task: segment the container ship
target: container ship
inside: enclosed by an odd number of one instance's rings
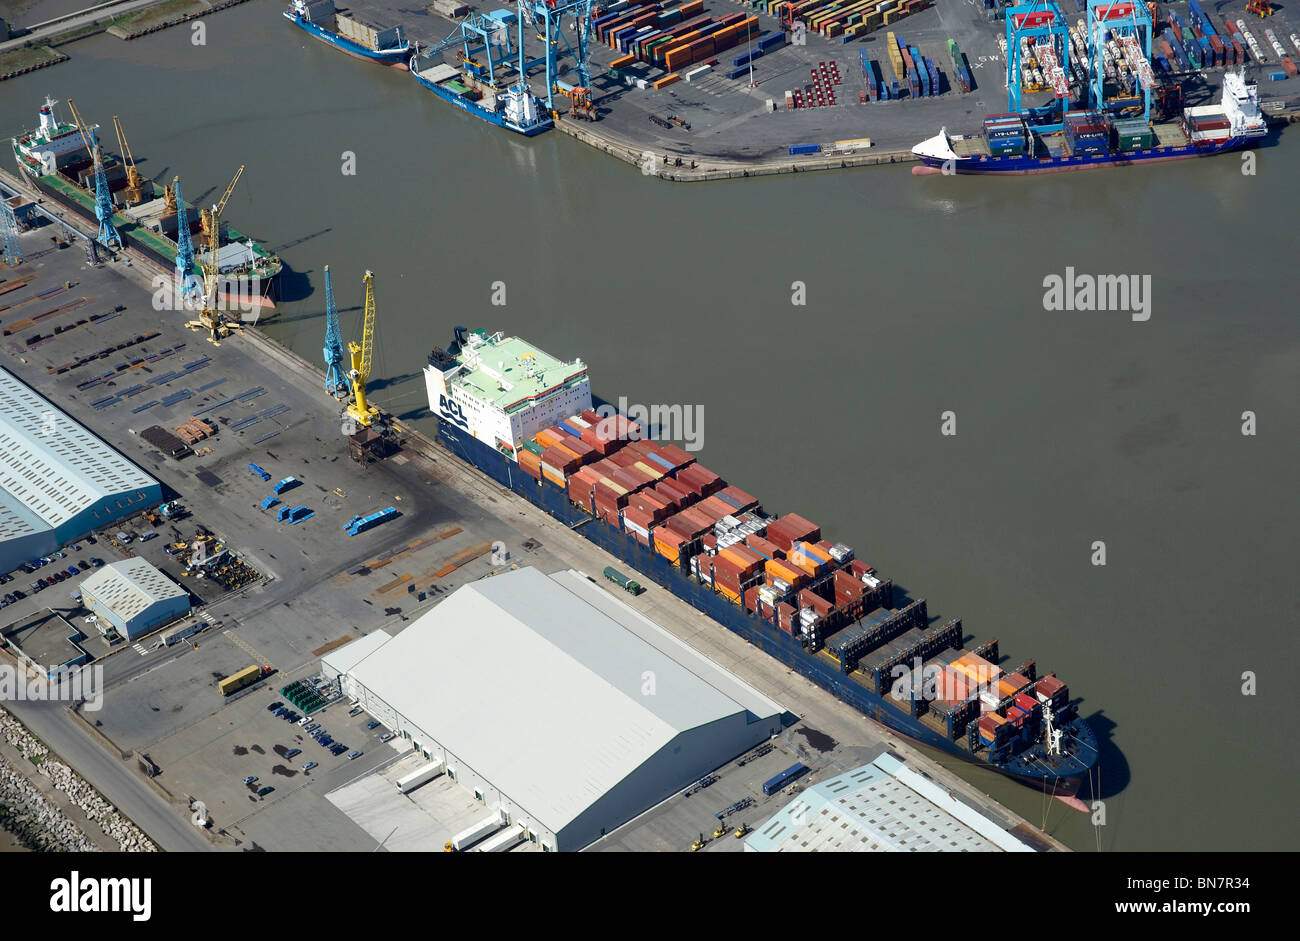
[[[289,8],[283,11],[284,17],[317,39],[352,56],[405,70],[411,50],[410,44],[403,38],[401,27],[378,27],[364,21],[349,11],[336,9],[333,0],[293,0]]]
[[[48,97],[40,110],[38,127],[12,140],[18,169],[45,195],[96,225],[93,160],[78,125],[60,122],[53,107],[58,103]],[[101,149],[106,178],[116,206],[112,219],[126,247],[134,249],[168,270],[174,270],[177,251],[178,207],[174,193],[148,180],[139,181],[139,190],[132,193],[127,166]],[[249,297],[246,292],[220,292],[248,302],[259,312],[273,309],[274,282],[283,267],[279,257],[223,222],[219,238],[218,269],[223,280],[247,284],[256,282],[259,294]],[[196,258],[193,274],[202,281],[199,260],[205,257],[199,238],[204,222],[200,210],[182,201],[195,242]]]
[[[522,79],[501,92],[471,76],[468,72],[446,63],[436,56],[418,55],[411,58],[410,71],[418,83],[443,100],[467,113],[488,123],[530,137],[541,133],[553,127],[553,121],[531,91],[526,80]]]
[[[1054,674],[1040,675],[1032,660],[1003,671],[996,638],[965,650],[961,619],[931,625],[926,601],[897,598],[893,583],[844,544],[825,539],[819,526],[796,514],[769,515],[754,497],[709,470],[680,448],[643,439],[636,424],[605,406],[594,410],[587,368],[580,360],[562,362],[520,338],[456,328],[451,345],[431,351],[424,371],[431,412],[439,419],[438,440],[448,451],[547,512],[656,583],[873,720],[904,736],[1050,792],[1083,809],[1073,794],[1099,757],[1095,732],[1079,715],[1066,684]]]
[[[1140,119],[1122,120],[1098,111],[1075,111],[1064,114],[1064,132],[1040,135],[1020,114],[987,115],[982,136],[953,139],[944,127],[939,134],[912,147],[912,153],[923,163],[913,173],[1009,174],[1033,174],[1204,157],[1249,148],[1267,135],[1267,126],[1259,106],[1256,85],[1247,83],[1240,72],[1227,72],[1219,104],[1184,108],[1178,121],[1150,124]]]

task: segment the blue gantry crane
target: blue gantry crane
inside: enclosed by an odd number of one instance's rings
[[[1153,24],[1147,4],[1123,0],[1087,0],[1087,16],[1089,71],[1088,105],[1095,110],[1116,110],[1135,111],[1140,101],[1143,121],[1149,121],[1152,91],[1157,81],[1150,64]],[[1123,63],[1136,77],[1138,95],[1136,103],[1126,98],[1108,102],[1105,96],[1104,57],[1108,51],[1117,69]]]
[[[567,95],[574,87],[560,82],[558,66],[559,46],[561,42],[574,60],[578,88],[590,89],[591,83],[588,42],[591,24],[592,0],[518,0],[520,15],[538,30],[537,37],[544,42],[546,74],[546,102],[548,111],[554,111],[554,95],[558,92]],[[565,16],[573,18],[572,42],[562,29]]]
[[[1029,0],[1006,9],[1006,22],[1008,111],[1028,115],[1041,133],[1064,130],[1064,113],[1069,107],[1069,29],[1067,21],[1054,0]],[[1046,84],[1053,91],[1054,99],[1046,110],[1036,109],[1034,114],[1023,107],[1021,98],[1028,56],[1035,60]]]
[[[78,113],[72,99],[68,99],[68,104],[88,151],[92,154],[95,191],[96,215],[99,225],[97,241],[106,248],[123,248],[121,237],[112,221],[113,208],[110,191],[104,169],[101,150],[94,127],[86,124]]]
[[[21,262],[22,256],[18,238],[18,228],[16,216],[11,206],[4,200],[0,198],[0,240],[3,250],[3,260],[7,266],[14,267]]]
[[[324,267],[326,312],[326,331],[323,354],[326,370],[326,392],[337,399],[345,397],[351,389],[345,366],[338,312],[331,283],[329,265]]]
[[[177,280],[183,301],[193,301],[201,295],[201,287],[193,271],[195,260],[189,224],[188,210],[183,201],[179,176],[173,179],[173,191],[177,209],[177,253],[175,263]]]

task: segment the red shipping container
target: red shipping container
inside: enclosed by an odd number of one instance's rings
[[[673,479],[661,479],[655,486],[655,491],[665,498],[670,500],[682,508],[692,504],[698,499],[694,493]]]
[[[717,537],[712,534],[706,534],[701,537],[701,544],[706,551],[711,551],[716,549],[717,541]]]
[[[758,505],[758,499],[734,486],[729,486],[719,491],[717,496],[733,507],[733,515],[755,509]]]
[[[795,616],[795,610],[793,606],[785,602],[781,602],[777,604],[778,625],[781,630],[788,634],[793,635],[793,620]]]
[[[756,614],[759,613],[758,586],[747,588],[744,594],[744,607],[749,611]]]
[[[769,559],[784,559],[785,555],[784,551],[765,538],[756,534],[750,534],[745,541],[746,545],[752,548],[761,555]]]
[[[660,456],[670,461],[673,465],[673,470],[678,470],[694,464],[696,459],[689,453],[676,445],[666,444],[659,449]]]
[[[708,517],[712,523],[716,523],[720,519],[733,513],[733,508],[716,496],[711,496],[695,505],[694,509]]]
[[[1014,698],[1015,704],[1027,712],[1031,712],[1038,706],[1038,702],[1032,697],[1024,693],[1017,693]]]

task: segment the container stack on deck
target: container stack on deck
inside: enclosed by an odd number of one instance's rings
[[[1102,113],[1095,111],[1066,112],[1065,119],[1065,139],[1072,154],[1093,155],[1105,154],[1109,151],[1110,129],[1107,119]]]
[[[991,155],[997,157],[1015,155],[1023,155],[1026,151],[1027,139],[1024,121],[1020,115],[1012,113],[988,115],[984,121],[984,136]]]
[[[964,56],[955,41],[951,37],[948,41],[948,50],[958,86],[963,93],[969,93],[973,86],[972,78]]]

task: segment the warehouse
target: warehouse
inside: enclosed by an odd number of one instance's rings
[[[745,841],[746,852],[1033,852],[1034,848],[910,767],[891,753],[885,752],[869,763],[806,788]]]
[[[338,674],[342,690],[415,746],[485,805],[485,816],[548,851],[580,849],[782,729],[782,707],[718,667],[578,572],[549,575],[526,567],[465,585],[386,643],[369,636],[327,656],[323,671]]]
[[[160,484],[4,369],[0,368],[0,572],[10,572],[25,562],[46,555],[90,532],[162,501]]]
[[[136,557],[108,564],[94,572],[82,582],[81,591],[85,607],[112,626],[120,635],[131,641],[188,613],[190,606],[188,593],[146,560]]]

